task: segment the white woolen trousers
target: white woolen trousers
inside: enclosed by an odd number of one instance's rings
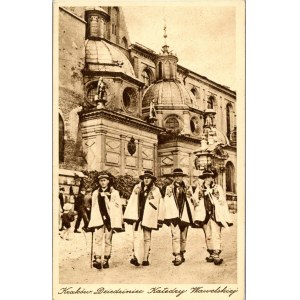
[[[138,257],[139,257],[138,253],[137,252],[138,239],[140,231],[142,230],[143,231],[144,247],[144,253],[143,260],[146,261],[148,260],[149,252],[150,254],[151,240],[151,230],[144,228],[142,229],[140,224],[139,223],[138,230],[135,230],[136,225],[136,221],[132,226],[133,230],[133,251],[135,256]]]
[[[188,226],[183,229],[185,230],[181,231],[179,225],[174,226],[171,222],[170,228],[171,226],[172,242],[172,249],[174,254],[179,254],[181,251],[184,252],[186,251],[187,235],[188,231]]]
[[[221,250],[222,245],[221,244],[221,228],[215,221],[210,218],[207,224],[202,226],[205,234],[205,238],[208,251],[209,250]]]
[[[105,225],[99,229],[95,231],[95,255],[97,255],[101,256],[101,254],[104,256],[109,256],[111,255],[112,247],[112,239],[113,233],[112,228],[109,232]],[[104,246],[103,248],[103,244],[104,242]]]

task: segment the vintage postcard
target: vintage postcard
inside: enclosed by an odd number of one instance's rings
[[[245,299],[245,159],[244,155],[245,77],[245,2],[240,0],[224,1],[68,1],[53,2],[53,299],[206,299]]]

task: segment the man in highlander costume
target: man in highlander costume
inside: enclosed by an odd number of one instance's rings
[[[144,253],[142,265],[145,266],[149,266],[149,258],[151,243],[151,236],[152,230],[157,230],[163,223],[163,215],[164,211],[163,200],[159,188],[154,183],[156,178],[151,171],[145,171],[143,175],[140,176],[141,182],[134,186],[133,190],[124,213],[124,222],[132,225],[133,229],[133,256],[130,263],[136,266],[140,265],[138,258],[138,234],[142,229],[144,240]]]
[[[172,240],[172,244],[173,254],[176,258],[172,261],[175,266],[178,266],[185,262],[184,254],[186,250],[188,227],[193,224],[193,219],[194,207],[192,203],[192,187],[187,187],[183,180],[187,175],[183,173],[183,169],[177,168],[173,170],[172,176],[174,180],[172,184],[167,186],[166,188],[164,200],[165,206],[165,223],[171,228]]]
[[[122,228],[122,207],[119,192],[112,187],[110,175],[105,172],[100,172],[98,177],[99,181],[99,188],[93,192],[92,196],[91,217],[88,227],[90,229],[95,229],[95,240],[96,246],[93,264],[93,267],[98,269],[105,268],[103,269],[109,268],[109,260],[111,256],[112,244],[113,230],[120,231]],[[101,260],[101,252],[102,254],[103,260]]]
[[[223,259],[219,257],[221,252],[221,231],[224,226],[226,228],[233,225],[231,219],[223,189],[220,185],[214,183],[214,178],[218,175],[215,170],[206,169],[199,177],[204,182],[199,186],[197,187],[193,196],[195,207],[195,213],[194,218],[196,227],[202,227],[204,231],[207,249],[210,255],[206,257],[206,261],[218,265],[222,264]]]

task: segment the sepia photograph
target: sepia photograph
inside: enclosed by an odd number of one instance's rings
[[[245,88],[244,59],[245,5],[243,1],[164,1],[166,2],[118,1],[54,1],[53,6],[53,252],[53,299],[96,299],[101,295],[111,299],[136,299],[141,296],[147,299],[228,299],[244,299],[245,246],[244,141]]]

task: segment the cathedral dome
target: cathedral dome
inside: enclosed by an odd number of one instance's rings
[[[112,45],[102,40],[87,40],[86,45],[86,62],[90,71],[96,71],[120,72],[125,74],[136,79],[133,68],[130,62],[123,52],[122,54],[121,50],[119,50],[117,46]]]
[[[89,11],[96,11],[101,12],[107,14],[107,13],[104,9],[99,6],[89,6],[84,10]]]
[[[215,128],[210,129],[214,132],[214,139],[216,143],[216,144],[220,144],[225,146],[230,144],[228,139],[226,135],[217,129]]]
[[[198,109],[197,101],[193,93],[187,90],[184,85],[179,82],[181,81],[175,80],[168,81],[160,81],[153,84],[147,89],[143,97],[142,104],[143,108],[149,106],[152,101],[156,105],[175,106],[186,105],[190,107],[196,108]]]

